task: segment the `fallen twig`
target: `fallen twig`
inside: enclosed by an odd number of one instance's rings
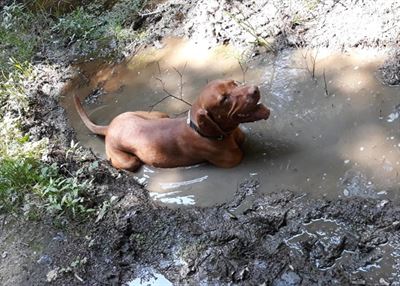
[[[325,70],[324,68],[323,75],[324,82],[325,92],[326,96],[329,96],[329,94],[326,78]]]
[[[180,99],[183,100],[183,74],[186,68],[187,64],[187,62],[186,62],[183,68],[182,72],[180,72],[177,68],[173,67],[174,70],[179,74],[180,78]]]
[[[246,64],[245,68],[240,60],[238,60],[238,62],[242,72],[243,84],[246,83],[246,74],[249,68]]]
[[[315,75],[316,63],[318,52],[319,51],[317,48],[315,55],[312,55],[310,56],[312,64],[311,74],[313,79],[315,79]]]
[[[174,67],[173,69],[177,72],[180,77],[180,94],[181,95],[177,96],[168,91],[163,80],[159,77],[155,77],[155,79],[159,81],[161,83],[162,89],[167,95],[159,100],[153,104],[149,106],[149,112],[151,112],[155,107],[156,106],[165,100],[171,97],[180,101],[188,105],[189,106],[191,106],[191,103],[183,99],[183,74],[187,64],[186,63],[181,73],[178,69]],[[161,68],[159,62],[157,62],[158,72],[161,77]]]

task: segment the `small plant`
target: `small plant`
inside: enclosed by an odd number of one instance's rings
[[[0,66],[2,71],[8,71],[8,63],[10,56],[18,59],[22,62],[30,60],[36,48],[37,42],[37,37],[31,32],[34,15],[26,9],[23,4],[15,4],[3,7],[3,9],[0,13],[0,47],[2,51],[0,54]]]
[[[241,16],[242,16],[242,20],[231,13],[227,12],[227,15],[237,23],[238,25],[252,36],[253,36],[255,41],[254,41],[257,45],[265,48],[270,51],[274,51],[273,47],[267,40],[262,37],[258,36],[257,33],[256,29],[249,21],[245,20],[245,18],[242,12],[238,11]]]
[[[35,159],[31,158],[19,159],[3,158],[0,162],[0,213],[9,212],[16,212],[22,207],[27,194],[30,200],[30,204],[35,201],[34,206],[30,205],[30,209],[42,210],[48,213],[52,213],[60,215],[67,213],[75,217],[78,215],[84,215],[90,213],[95,210],[86,207],[84,193],[91,188],[91,182],[87,180],[80,183],[77,178],[71,177],[65,177],[60,174],[56,165],[47,165]]]
[[[31,77],[32,71],[32,67],[29,63],[25,62],[20,62],[13,58],[10,58],[8,64],[7,70],[11,71],[6,75],[3,70],[0,76],[0,117],[7,111],[16,110],[21,117],[21,113],[28,108],[28,101],[25,92],[25,88],[23,82]]]
[[[103,11],[101,6],[93,4],[85,8],[83,7],[79,7],[70,13],[61,17],[56,25],[52,28],[53,32],[59,33],[65,38],[69,38],[71,42],[78,41],[93,41],[101,43],[107,43],[113,39],[119,41],[132,40],[136,38],[136,33],[131,27],[125,28],[127,19],[132,18],[132,15],[137,15],[139,10],[140,10],[146,1],[141,0],[127,0],[116,3],[110,11]],[[85,44],[81,43],[83,49],[85,48]]]
[[[39,170],[38,182],[33,187],[33,192],[41,198],[43,202],[42,208],[46,209],[47,212],[54,213],[61,215],[68,212],[74,217],[90,213],[95,210],[85,206],[85,200],[84,193],[90,189],[91,185],[91,181],[87,180],[81,182],[75,177],[64,177],[59,174],[57,164],[52,165],[42,165]]]
[[[322,1],[318,0],[303,0],[304,5],[309,11],[313,11],[317,8],[318,4]]]
[[[91,209],[86,207],[86,203],[84,195],[91,187],[91,182],[86,180],[82,182],[73,176],[67,177],[61,175],[56,165],[48,165],[40,161],[42,155],[47,152],[48,144],[48,139],[44,138],[39,141],[31,141],[29,136],[21,131],[23,116],[29,109],[29,103],[26,93],[25,82],[32,79],[32,66],[26,62],[21,63],[12,58],[9,63],[12,70],[7,76],[3,73],[0,82],[0,135],[2,139],[0,143],[0,212],[15,212],[26,206],[25,213],[32,217],[30,210],[40,210],[61,215],[67,213],[73,216],[90,213]]]
[[[84,8],[80,7],[69,14],[65,16],[60,18],[58,23],[53,27],[53,30],[72,40],[77,39],[88,40],[100,37],[99,32],[100,31],[99,26],[102,24],[97,16],[93,14],[88,13]]]

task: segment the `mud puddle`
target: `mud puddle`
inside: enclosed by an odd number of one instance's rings
[[[400,160],[400,138],[398,130],[400,119],[400,89],[384,86],[377,80],[374,73],[384,58],[373,51],[354,51],[335,55],[323,50],[316,51],[294,50],[282,52],[276,56],[258,56],[255,61],[244,63],[241,56],[227,45],[210,51],[201,45],[170,38],[158,49],[154,48],[142,51],[125,63],[119,64],[102,64],[92,62],[80,65],[80,76],[72,81],[66,88],[64,103],[81,144],[90,147],[97,153],[104,156],[104,144],[102,138],[90,134],[77,115],[72,105],[71,94],[75,91],[82,99],[88,96],[85,107],[93,121],[99,124],[108,124],[113,117],[125,111],[154,109],[167,112],[173,116],[186,116],[187,104],[172,98],[164,99],[168,92],[192,102],[201,89],[208,81],[218,78],[229,78],[259,85],[263,96],[262,101],[272,109],[270,120],[242,125],[247,137],[245,147],[246,157],[240,165],[232,169],[221,169],[205,164],[185,168],[161,169],[145,166],[134,176],[151,191],[154,199],[163,203],[207,206],[229,201],[242,181],[250,177],[258,179],[263,193],[289,189],[296,192],[305,192],[314,197],[325,196],[329,198],[349,196],[380,197],[398,199]]]

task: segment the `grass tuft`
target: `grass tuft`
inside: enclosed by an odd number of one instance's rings
[[[87,180],[80,183],[77,178],[71,177],[65,177],[60,174],[56,165],[47,165],[33,158],[14,159],[10,158],[3,158],[0,162],[0,213],[18,212],[23,207],[25,207],[25,214],[31,217],[38,212],[43,212],[60,215],[67,214],[75,217],[93,212],[94,210],[86,207],[84,195],[91,186],[91,182]],[[24,206],[24,203],[28,203],[29,207]],[[29,197],[29,202],[25,201]]]

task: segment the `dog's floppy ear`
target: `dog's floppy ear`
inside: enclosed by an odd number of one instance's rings
[[[209,131],[209,121],[208,112],[207,110],[203,108],[199,108],[196,112],[195,116],[196,122],[199,128],[202,130],[204,129],[204,131]]]
[[[210,119],[210,115],[209,115],[207,110],[203,108],[200,108],[196,111],[195,116],[197,125],[202,134],[210,136],[215,136],[226,135],[224,131],[221,130],[221,129],[216,122],[215,123],[211,117]]]

